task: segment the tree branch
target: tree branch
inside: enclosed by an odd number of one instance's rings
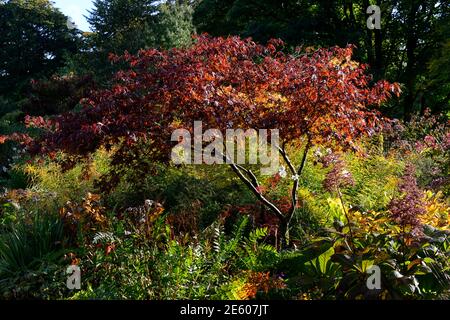
[[[299,183],[299,177],[302,173],[306,163],[307,155],[311,146],[311,143],[309,138],[305,147],[301,161],[301,163],[297,171],[294,170],[296,169],[292,169],[295,177],[291,193],[291,206],[288,213],[286,217],[289,223],[293,216],[295,212],[298,200],[298,195],[297,195]]]
[[[282,213],[275,205],[265,198],[257,188],[252,183],[248,178],[246,178],[239,168],[238,168],[236,164],[232,163],[230,165],[232,169],[237,175],[247,186],[256,196],[259,200],[265,204],[276,216],[282,220],[286,219],[285,218],[285,217]]]
[[[287,164],[292,174],[295,175],[296,173],[296,171],[294,167],[287,154],[286,153],[284,146],[281,148],[282,147],[278,147],[278,149],[284,160]]]

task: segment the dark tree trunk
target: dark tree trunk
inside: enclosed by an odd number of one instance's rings
[[[372,69],[374,66],[374,62],[373,43],[372,30],[368,29],[366,25],[366,21],[364,18],[364,27],[366,30],[365,44],[366,44],[367,55],[368,63]],[[367,9],[369,5],[369,1],[368,0],[364,0],[363,3],[363,9],[365,10]],[[362,16],[366,18],[368,17],[364,16]]]
[[[383,75],[383,60],[382,39],[382,34],[381,30],[377,29],[374,30],[375,36],[375,57],[374,66],[377,77],[377,78],[381,78]]]
[[[280,250],[287,247],[289,244],[289,225],[290,219],[281,219],[279,223],[278,232],[277,237],[278,237],[277,241],[278,245],[278,249]]]
[[[417,46],[417,36],[415,30],[416,20],[416,16],[419,5],[419,1],[413,1],[411,5],[407,20],[407,26],[406,51],[407,64],[404,75],[405,79],[406,95],[404,101],[404,118],[406,121],[410,120],[413,109],[414,100],[415,94],[416,70],[416,58],[415,53]]]

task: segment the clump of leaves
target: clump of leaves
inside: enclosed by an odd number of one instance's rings
[[[243,299],[251,297],[258,292],[264,293],[282,285],[272,273],[269,275],[267,269],[277,261],[278,254],[272,246],[262,243],[268,230],[258,229],[246,235],[247,218],[240,219],[235,225],[231,233],[225,234],[223,221],[216,222],[194,237],[186,235],[175,235],[166,223],[166,217],[160,215],[152,226],[152,241],[141,241],[145,235],[133,232],[125,236],[122,232],[114,231],[114,249],[107,253],[102,246],[92,245],[87,248],[88,250],[78,261],[85,272],[85,285],[83,293],[75,297],[88,298],[115,299],[121,298],[134,299],[198,299],[231,298],[233,290],[237,288],[236,280],[245,278],[245,283],[238,287],[249,294],[239,296]],[[104,239],[107,244],[111,242],[110,235]],[[262,279],[260,284],[256,279]]]
[[[398,124],[386,132],[386,142],[391,152],[396,153],[399,158],[404,159],[406,157],[415,164],[418,170],[418,182],[423,187],[437,191],[441,190],[448,195],[450,160],[450,122],[447,115],[441,114],[432,114],[430,110],[426,109],[422,114],[416,114],[412,116],[411,121],[405,124]]]
[[[60,209],[60,215],[64,224],[65,234],[75,242],[80,236],[83,238],[92,234],[98,231],[101,231],[106,229],[108,225],[107,215],[106,217],[105,209],[102,204],[100,195],[88,193],[82,200],[80,204],[68,201],[65,206]]]
[[[425,203],[425,214],[420,217],[422,223],[430,225],[436,228],[450,228],[450,200],[445,198],[442,192],[434,193],[428,190],[425,193],[424,199]]]
[[[398,188],[400,193],[400,197],[392,199],[388,207],[393,219],[401,226],[405,233],[405,237],[410,236],[414,238],[420,236],[422,225],[419,217],[425,213],[425,205],[423,197],[423,192],[417,185],[415,174],[415,168],[411,164],[407,164],[404,174]]]
[[[425,227],[424,232],[427,236],[422,236],[421,241],[409,244],[405,243],[403,230],[392,218],[389,212],[361,212],[354,210],[349,211],[353,237],[353,247],[348,244],[348,235],[350,231],[348,224],[343,223],[334,229],[329,229],[326,237],[318,238],[297,250],[284,253],[277,268],[278,272],[284,272],[287,276],[287,291],[290,295],[304,299],[425,299],[438,299],[450,289],[449,240],[447,232]],[[379,289],[369,287],[366,282],[378,266],[381,286]]]
[[[50,291],[52,277],[57,277],[60,272],[65,249],[64,246],[63,226],[62,222],[57,216],[40,212],[30,214],[9,225],[6,231],[4,229],[0,235],[0,293],[5,298],[21,298],[42,297],[49,293],[44,291]]]

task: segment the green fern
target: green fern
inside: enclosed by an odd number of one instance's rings
[[[247,269],[257,271],[263,270],[269,267],[274,265],[277,260],[279,256],[277,251],[274,247],[269,244],[260,241],[268,236],[268,228],[258,228],[250,232],[249,236],[243,241],[242,246],[241,262],[244,268]]]

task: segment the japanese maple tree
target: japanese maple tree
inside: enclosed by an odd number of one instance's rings
[[[151,147],[147,151],[149,156],[158,161],[169,162],[172,147],[171,136],[174,129],[181,128],[191,129],[194,121],[202,120],[204,130],[214,128],[224,131],[233,128],[258,128],[279,129],[281,141],[278,150],[293,178],[289,210],[283,210],[267,199],[254,172],[242,165],[230,163],[231,168],[252,192],[280,220],[279,233],[283,237],[286,233],[297,206],[298,177],[302,174],[310,147],[318,144],[348,149],[356,149],[355,139],[371,134],[382,127],[385,120],[372,108],[386,101],[392,93],[399,94],[399,85],[381,81],[373,84],[371,77],[365,73],[367,66],[351,60],[353,47],[322,49],[311,51],[298,50],[292,54],[284,53],[282,40],[272,40],[266,45],[257,44],[248,39],[243,40],[237,37],[217,38],[201,35],[196,38],[193,46],[186,49],[174,49],[163,51],[152,49],[140,51],[137,55],[111,56],[112,61],[127,61],[130,69],[117,72],[115,84],[111,89],[98,91],[83,100],[84,109],[80,112],[65,113],[46,122],[41,118],[30,122],[40,122],[40,126],[46,128],[45,134],[29,146],[33,152],[50,153],[60,150],[76,155],[86,155],[102,146],[116,146],[113,163],[126,166],[133,162],[129,158],[130,150],[138,150],[141,141],[147,141]],[[290,159],[286,147],[295,144],[301,145],[303,153],[300,159]]]

